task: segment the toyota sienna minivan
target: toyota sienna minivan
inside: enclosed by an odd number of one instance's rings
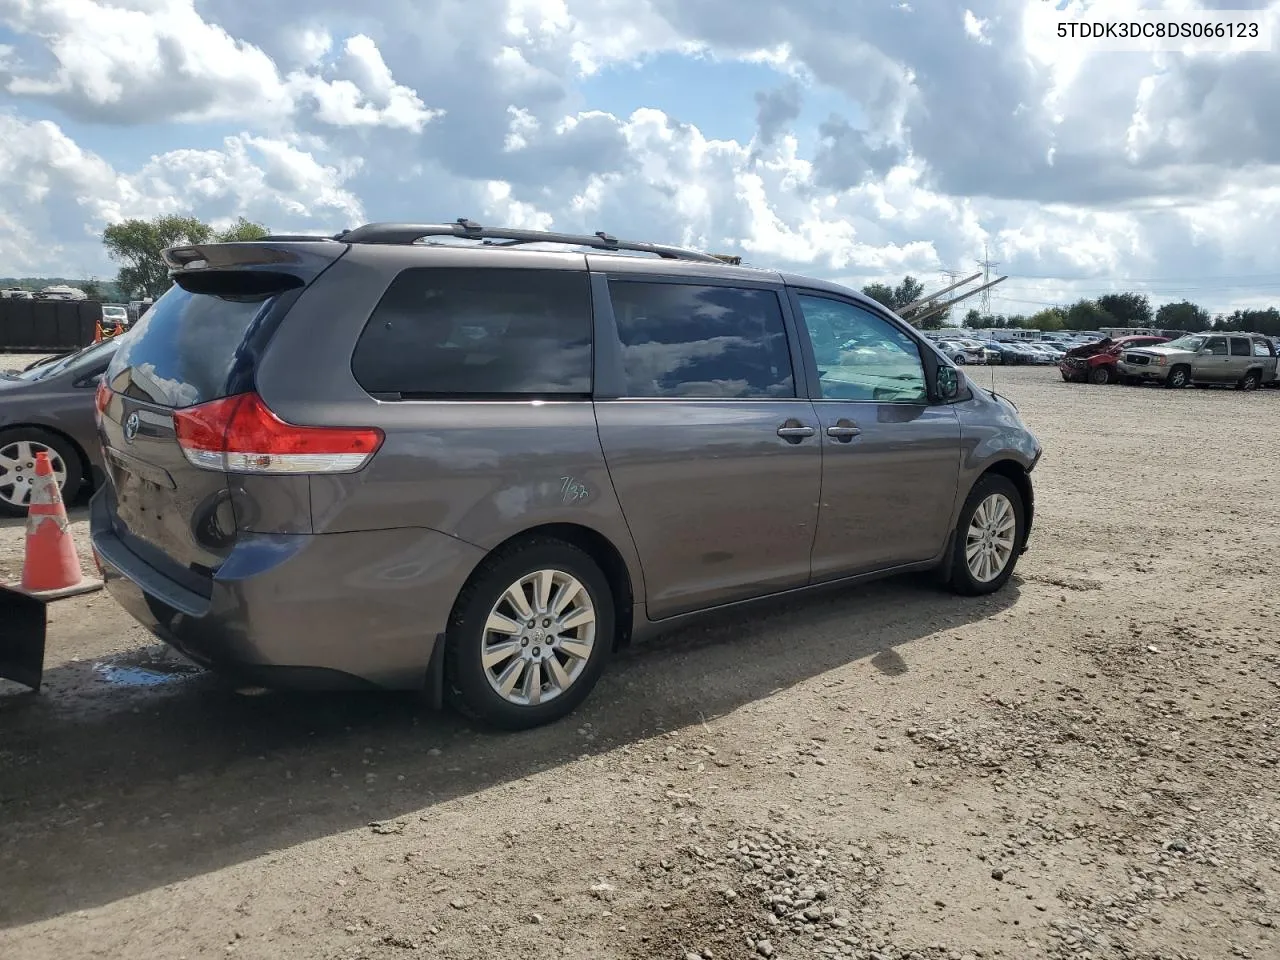
[[[1035,508],[1030,477],[1042,450],[1009,401],[972,383],[911,327],[867,297],[825,281],[728,264],[709,254],[618,239],[482,227],[464,219],[454,224],[372,224],[329,238],[292,236],[168,249],[173,285],[123,338],[95,399],[108,480],[92,500],[92,547],[112,595],[143,624],[190,659],[242,682],[274,687],[420,689],[500,728],[530,727],[562,717],[586,697],[618,645],[715,608],[900,572],[930,570],[961,595],[987,594],[1004,586],[1026,546]]]

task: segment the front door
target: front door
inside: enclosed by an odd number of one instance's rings
[[[1219,335],[1208,337],[1204,345],[1193,360],[1193,379],[1203,382],[1224,382],[1228,380],[1229,366],[1231,359],[1229,354],[1228,337]]]
[[[930,404],[919,344],[888,319],[854,303],[815,293],[797,293],[792,301],[811,339],[818,376],[814,400],[823,442],[822,502],[813,554],[813,579],[821,581],[933,559],[941,553],[949,534],[957,490],[961,450],[960,422],[952,406]]]
[[[596,421],[608,469],[642,564],[648,617],[657,620],[698,609],[767,594],[807,584],[820,495],[822,451],[814,405],[797,395],[798,367],[794,367],[778,290],[658,280],[621,275],[608,279],[608,297],[615,319],[618,341],[596,343],[598,370],[614,357],[617,383],[610,389],[606,376],[597,375]]]

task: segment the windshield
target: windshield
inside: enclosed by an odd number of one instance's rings
[[[1202,336],[1184,336],[1160,345],[1166,347],[1193,352],[1198,352],[1206,342],[1206,338]]]
[[[21,379],[36,381],[43,380],[66,373],[86,372],[99,364],[105,365],[109,360],[117,345],[114,341],[104,341],[89,346],[79,351],[72,353],[57,360],[18,374]]]

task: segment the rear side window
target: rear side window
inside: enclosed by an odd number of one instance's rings
[[[1247,357],[1252,355],[1252,350],[1250,340],[1246,338],[1236,337],[1231,337],[1230,342],[1231,356],[1242,356]]]
[[[353,352],[352,369],[357,382],[370,394],[415,399],[446,397],[484,397],[589,395],[592,387],[591,321],[589,280],[585,271],[466,268],[411,268],[397,275],[374,311]]]
[[[777,293],[767,290],[676,283],[609,280],[609,287],[621,345],[626,396],[641,398],[771,399],[796,396],[787,335]]]
[[[176,284],[155,302],[128,333],[119,338],[119,347],[107,371],[107,379],[117,388],[147,401],[170,407],[186,407],[227,396],[237,354],[255,322],[264,315],[277,294],[302,284],[297,278],[259,273],[209,273],[182,279],[200,293]],[[129,384],[116,383],[118,376],[128,369]]]

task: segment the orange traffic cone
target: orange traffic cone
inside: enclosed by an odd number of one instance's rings
[[[47,453],[42,451],[36,454],[35,475],[28,512],[24,564],[20,588],[24,593],[40,599],[49,600],[90,592],[103,586],[102,581],[84,577],[69,526],[59,487]]]

